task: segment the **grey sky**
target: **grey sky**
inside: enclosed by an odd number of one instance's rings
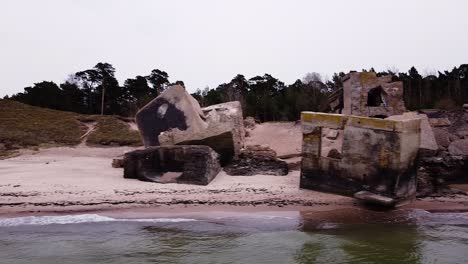
[[[0,8],[0,96],[20,92],[25,87],[44,80],[62,82],[69,74],[92,67],[98,62],[110,62],[117,70],[117,76],[121,84],[127,78],[148,74],[152,69],[157,68],[168,71],[171,81],[183,80],[190,91],[207,86],[214,87],[223,82],[227,82],[239,72],[248,77],[269,73],[287,83],[303,77],[305,73],[314,71],[329,76],[336,71],[346,71],[374,67],[379,71],[394,67],[406,72],[413,64],[423,72],[450,68],[468,62],[468,0],[399,0],[387,1],[365,0],[324,0],[320,1],[302,0],[225,0],[165,0],[1,0]]]

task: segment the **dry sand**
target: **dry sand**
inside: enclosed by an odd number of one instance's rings
[[[350,198],[329,194],[303,190],[299,190],[299,171],[294,171],[286,176],[229,176],[222,172],[207,186],[186,185],[178,184],[162,184],[145,182],[123,178],[123,169],[111,168],[112,158],[117,157],[132,149],[128,147],[113,148],[67,147],[43,149],[33,154],[27,153],[17,157],[0,161],[0,213],[36,211],[86,210],[108,208],[124,208],[171,205],[212,205],[221,206],[230,205],[234,206],[251,205],[285,206],[344,205],[351,205],[355,202]]]
[[[267,123],[257,124],[253,130],[249,130],[250,136],[246,138],[246,145],[267,145],[277,152],[277,156],[295,155],[301,153],[302,139],[302,134],[301,127],[300,123],[292,122],[265,122]]]

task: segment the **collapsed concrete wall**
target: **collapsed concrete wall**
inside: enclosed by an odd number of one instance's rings
[[[173,129],[177,129],[190,132],[200,131],[204,129],[208,126],[204,120],[204,116],[199,104],[192,96],[185,91],[184,86],[176,85],[168,88],[163,93],[139,110],[135,118],[144,143],[145,147],[156,146],[160,145],[158,136],[162,132]]]
[[[227,163],[234,157],[238,157],[240,150],[244,147],[245,133],[243,123],[243,116],[240,102],[236,101],[232,102],[228,102],[210,106],[201,109],[203,113],[204,122],[206,123],[206,128],[194,131],[187,130],[187,131],[176,128],[161,133],[158,137],[161,145],[207,145],[220,154],[220,158],[223,165]]]
[[[143,107],[136,115],[136,121],[144,142],[145,147],[155,146],[184,145],[205,145],[209,146],[218,153],[222,164],[225,164],[233,158],[238,156],[244,143],[244,131],[242,109],[239,102],[230,102],[211,106],[202,109],[197,101],[180,85],[176,85],[166,89],[163,93]]]
[[[300,188],[317,190],[349,195],[353,195],[361,191],[365,191],[391,198],[397,202],[413,196],[416,191],[416,166],[415,162],[420,144],[420,119],[408,119],[400,121],[345,115],[308,112],[302,112],[301,116],[303,132],[303,140]]]

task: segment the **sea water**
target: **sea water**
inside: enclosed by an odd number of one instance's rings
[[[117,218],[95,214],[20,217],[0,219],[0,263],[10,264],[23,263],[58,263],[62,264],[71,263],[213,263],[411,263],[468,263],[468,213],[430,213],[420,210],[414,210],[387,217],[386,213],[380,213],[377,217],[371,213],[357,214],[353,212],[345,212],[328,215],[300,213],[285,216],[260,213],[222,216],[206,215],[200,214],[196,217]]]

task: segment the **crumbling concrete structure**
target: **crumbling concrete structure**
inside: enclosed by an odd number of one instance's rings
[[[180,84],[167,88],[163,93],[143,107],[136,115],[136,121],[143,140],[145,147],[156,146],[185,145],[205,145],[209,146],[218,153],[222,164],[225,164],[240,154],[240,151],[244,144],[245,130],[244,132],[242,109],[240,103],[236,101],[210,106],[202,109],[198,103]]]
[[[234,158],[238,157],[243,146],[244,146],[245,134],[243,123],[243,117],[241,105],[239,101],[233,101],[210,106],[201,109],[203,113],[203,118],[206,128],[199,130],[187,130],[173,129],[160,133],[159,140],[162,146],[169,145],[208,145],[220,155],[221,163],[225,165]]]
[[[416,191],[416,166],[415,162],[420,144],[420,119],[388,120],[348,115],[302,112],[303,142],[300,187],[303,188],[330,192],[364,198],[363,191],[372,200],[378,200],[387,205],[392,205],[413,196]]]
[[[137,179],[144,181],[163,183],[180,183],[202,185],[207,185],[214,179],[221,169],[219,162],[219,155],[208,146],[160,146],[158,147],[150,147],[143,150],[136,150],[125,154],[123,162],[124,166],[124,178]]]
[[[336,91],[330,95],[329,102],[332,112],[352,115],[381,118],[385,118],[394,115],[399,115],[406,111],[403,99],[403,82],[392,82],[392,76],[390,75],[379,77],[373,72],[352,72],[342,77],[343,86],[342,90]]]
[[[421,120],[420,128],[421,132],[421,137],[419,153],[419,157],[424,156],[432,156],[436,154],[438,150],[438,146],[435,138],[433,130],[430,124],[430,120],[426,115],[422,113],[412,112],[406,112],[401,115],[397,115],[391,116],[386,119],[391,120],[396,120],[419,119]]]
[[[277,157],[277,153],[272,149],[267,146],[255,145],[250,145],[242,149],[238,159],[235,160],[228,165],[224,169],[228,175],[239,176],[249,176],[261,174],[264,175],[274,175],[283,176],[288,174],[288,163],[278,158]]]

